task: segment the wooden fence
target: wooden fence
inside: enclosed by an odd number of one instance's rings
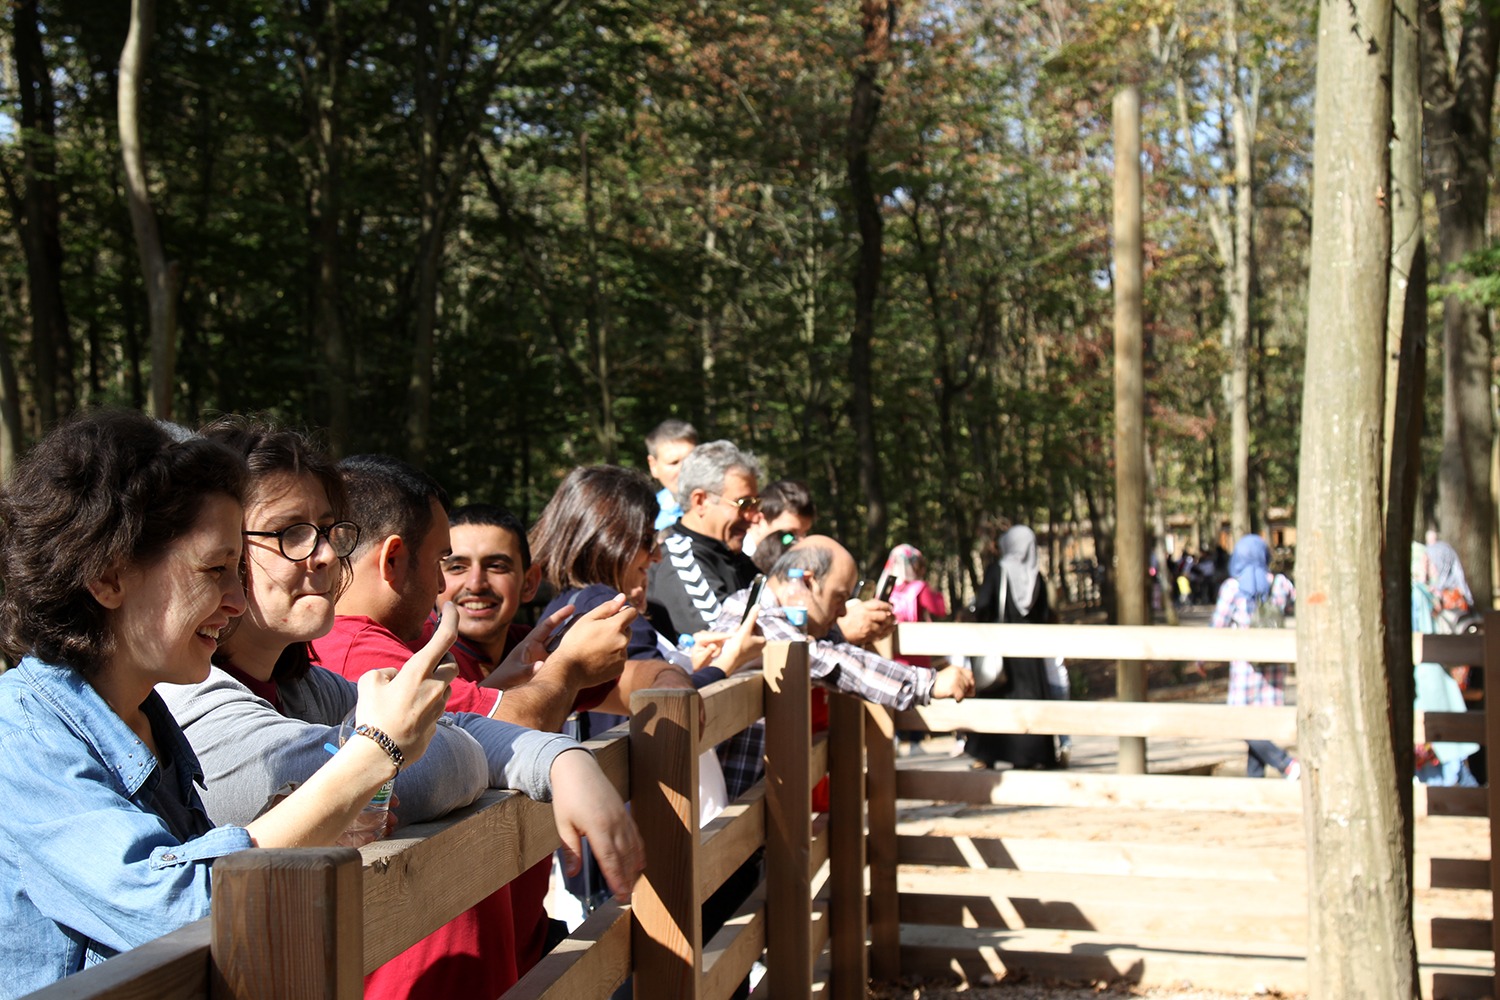
[[[1306,850],[973,836],[901,836],[872,803],[870,839],[874,970],[879,977],[956,971],[973,981],[1008,970],[1062,978],[1168,983],[1188,979],[1201,986],[1249,990],[1262,986],[1294,991],[1305,989]],[[1252,778],[1019,771],[901,769],[871,754],[870,786],[893,785],[901,799],[993,806],[1214,812],[1301,815],[1302,790],[1298,783]],[[1181,738],[1296,740],[1296,709],[1197,704],[974,700],[938,703],[897,715],[900,729]],[[993,654],[1099,659],[1289,662],[1296,661],[1295,633],[1289,630],[956,624],[901,625],[900,646],[908,653],[951,656]],[[1424,996],[1459,998],[1497,995],[1490,962],[1472,952],[1500,950],[1500,921],[1441,915],[1456,893],[1488,891],[1500,851],[1488,843],[1490,860],[1428,856],[1418,846],[1418,942],[1423,965]],[[1500,613],[1491,613],[1483,636],[1413,636],[1416,659],[1449,664],[1495,664],[1486,677],[1500,677]],[[1500,781],[1487,788],[1416,788],[1418,817],[1494,816]],[[1429,713],[1417,717],[1415,739],[1500,744],[1493,728],[1500,713]],[[897,890],[898,917],[877,919],[873,908],[878,894]],[[1003,812],[990,823],[1004,829]]]
[[[700,691],[640,691],[632,698],[632,722],[589,744],[608,777],[631,805],[647,848],[647,867],[630,904],[607,902],[506,994],[508,998],[604,999],[632,974],[636,996],[725,1000],[763,954],[768,971],[756,994],[810,998],[816,975],[837,1000],[864,998],[868,974],[865,872],[865,731],[873,726],[872,761],[890,764],[889,715],[867,717],[863,701],[830,694],[830,730],[814,740],[810,728],[808,657],[804,643],[769,645],[765,671],[731,678]],[[212,915],[31,995],[31,1000],[187,1000],[193,998],[340,1000],[362,996],[362,977],[550,855],[559,846],[549,807],[511,792],[491,791],[475,804],[437,822],[415,825],[362,849],[254,850],[221,859],[214,865]],[[699,830],[698,755],[765,717],[767,776]],[[701,903],[762,846],[767,870],[766,881],[710,941],[702,941]],[[811,788],[829,773],[831,809],[815,819],[810,810]],[[872,803],[894,822],[895,801],[888,791]],[[884,911],[894,913],[893,892]]]

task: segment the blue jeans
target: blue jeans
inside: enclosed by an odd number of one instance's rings
[[[1444,764],[1431,765],[1417,769],[1416,776],[1423,784],[1444,787],[1479,787],[1467,764],[1467,760],[1463,759]]]
[[[1257,778],[1265,776],[1265,769],[1267,765],[1275,768],[1284,774],[1294,759],[1284,750],[1267,740],[1248,741],[1247,777]]]

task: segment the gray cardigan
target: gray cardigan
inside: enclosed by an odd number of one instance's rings
[[[337,745],[339,724],[355,707],[358,689],[352,681],[314,665],[302,680],[277,683],[284,714],[216,666],[206,681],[196,685],[158,685],[157,689],[185,733],[202,766],[207,787],[202,796],[210,818],[217,825],[244,825],[266,810],[272,797],[288,783],[306,781],[330,756],[324,744]],[[443,716],[424,756],[397,776],[394,792],[400,802],[395,811],[403,824],[430,820],[474,801],[489,787],[513,788],[539,801],[551,801],[550,767],[558,753],[580,746],[569,737],[536,731],[471,713],[451,713]]]

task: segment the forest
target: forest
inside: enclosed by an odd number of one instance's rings
[[[1126,81],[1143,92],[1147,451],[1153,524],[1199,524],[1205,538],[1267,526],[1274,508],[1295,516],[1310,243],[1316,5],[1300,0],[751,1],[730,5],[687,0],[226,0],[222,2],[15,0],[5,6],[0,108],[0,462],[8,465],[55,420],[94,404],[137,406],[191,424],[217,413],[261,411],[324,430],[335,452],[390,451],[428,468],[458,498],[499,502],[533,518],[568,468],[593,461],[644,465],[643,434],[670,415],[756,451],[772,476],[808,479],[827,529],[868,563],[902,540],[922,548],[956,600],[974,588],[974,550],[1002,519],[1062,535],[1088,527],[1106,556],[1112,531],[1111,96]],[[1468,395],[1489,419],[1489,334],[1482,279],[1443,298],[1444,265],[1483,275],[1495,42],[1471,32],[1474,15],[1434,7],[1437,58],[1450,46],[1465,72],[1423,81],[1484,132],[1451,169],[1482,180],[1463,246],[1453,242],[1441,163],[1430,168],[1421,227],[1432,233],[1419,523],[1437,518],[1445,422],[1444,309],[1485,355]]]

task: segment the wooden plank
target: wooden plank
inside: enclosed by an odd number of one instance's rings
[[[763,777],[700,831],[698,896],[701,903],[714,893],[765,841],[765,781]]]
[[[1490,1000],[1495,995],[1493,989],[1494,981],[1493,976],[1487,975],[1441,972],[1433,972],[1431,986],[1423,990],[1423,995],[1438,1000]]]
[[[1413,633],[1413,663],[1434,662],[1445,666],[1480,665],[1484,663],[1484,642],[1483,633],[1456,635],[1442,635]]]
[[[708,720],[700,745],[700,752],[714,747],[751,725],[763,715],[764,679],[758,671],[741,672],[700,690]]]
[[[831,941],[830,997],[834,1000],[865,1000],[869,976],[868,947],[868,907],[865,891],[865,802],[864,709],[861,700],[846,694],[829,694],[830,793],[829,838],[831,861],[829,878]]]
[[[766,738],[765,743],[766,775],[767,963],[771,993],[779,1000],[811,1000],[810,982],[813,955],[808,934],[811,918],[809,859],[811,836],[811,784],[809,779],[811,747],[810,681],[807,642],[768,643],[764,657]],[[645,996],[665,996],[670,994],[648,992]]]
[[[1490,890],[1490,863],[1488,859],[1458,859],[1433,857],[1429,859],[1430,882],[1427,887],[1439,889]]]
[[[1263,779],[1188,776],[1093,774],[1009,770],[996,771],[947,772],[910,769],[896,772],[897,798],[981,804],[1124,808],[1243,812],[1300,812],[1302,800],[1298,783]],[[1441,789],[1446,792],[1465,789]]]
[[[1415,713],[1414,743],[1445,742],[1471,742],[1483,745],[1487,743],[1486,718],[1484,711],[1452,713],[1421,712]]]
[[[704,947],[704,978],[701,995],[704,1000],[727,1000],[749,973],[751,967],[764,951],[766,935],[765,906],[765,889],[763,883]]]
[[[956,973],[976,984],[985,976],[1026,975],[1039,979],[1115,982],[1123,979],[1142,986],[1179,984],[1184,979],[1221,990],[1243,993],[1305,993],[1307,988],[1306,966],[1299,947],[1228,949],[1218,942],[1197,943],[1185,938],[1159,943],[1097,932],[906,926],[902,928],[902,965],[909,975],[944,975]]]
[[[1490,773],[1487,789],[1447,789],[1443,791],[1477,791],[1485,796],[1486,812],[1490,819],[1491,886],[1500,885],[1500,822],[1495,821],[1500,817],[1500,773]],[[1484,613],[1483,664],[1485,678],[1500,692],[1500,684],[1495,684],[1495,679],[1500,677],[1500,612],[1489,610]],[[1493,897],[1500,897],[1500,893],[1493,893],[1492,898],[1491,949],[1496,957],[1492,989],[1494,995],[1500,996],[1500,915],[1494,911]],[[1486,747],[1500,748],[1500,708],[1493,712],[1486,712]],[[1428,805],[1432,808],[1433,796],[1429,794]],[[1500,758],[1495,763],[1500,766]]]
[[[1436,948],[1487,951],[1493,951],[1493,926],[1491,920],[1433,916],[1431,920],[1431,947]]]
[[[630,798],[629,733],[627,722],[583,744],[594,756],[601,769],[623,799],[628,802]]]
[[[698,891],[699,811],[699,758],[697,736],[701,702],[696,691],[671,689],[634,692],[631,699],[631,735],[632,813],[646,847],[646,867],[633,895],[632,961],[635,993],[644,997],[668,996],[698,1000],[702,974],[702,920]]]
[[[577,997],[608,997],[631,973],[631,912],[616,899],[609,899],[551,952],[546,955],[514,986],[504,994],[506,1000],[572,1000]]]
[[[820,814],[812,821],[808,868],[810,885],[824,864],[829,861],[830,851],[829,818],[828,814]]]
[[[364,972],[371,972],[548,856],[560,843],[549,805],[535,802],[517,792],[490,790],[477,802],[437,821],[403,828],[392,838],[376,842],[360,849],[366,868],[364,876]]]
[[[210,950],[210,918],[206,917],[27,995],[26,1000],[206,1000],[209,994]]]
[[[1002,733],[1021,733],[1221,739],[1261,739],[1283,744],[1296,742],[1296,708],[1288,707],[1238,706],[1159,702],[1137,703],[992,699],[970,699],[958,704],[946,699],[898,713],[896,728],[939,732],[962,731]]]
[[[216,860],[212,868],[213,888],[210,921],[210,996],[216,1000],[261,1000],[265,997],[296,997],[300,1000],[358,1000],[363,997],[363,940],[361,858],[353,848],[248,849]]]
[[[1484,817],[1488,815],[1488,798],[1490,790],[1485,788],[1440,787],[1417,784],[1413,787],[1415,816]]]
[[[809,788],[815,787],[828,772],[828,732],[824,731],[812,737],[808,759],[809,763],[808,768]]]
[[[950,623],[904,623],[898,626],[899,645],[905,654],[956,656],[965,655],[997,655],[1023,657],[1061,656],[1070,659],[1220,661],[1238,660],[1296,663],[1295,629],[1253,629],[1243,630],[1188,627]]]
[[[898,865],[898,843],[896,831],[897,774],[895,761],[893,712],[882,706],[866,704],[866,729],[868,828],[870,960],[871,977],[892,984],[901,978],[899,903],[897,883]]]
[[[1279,883],[1299,887],[1305,882],[1306,862],[1301,852],[1275,848],[1223,848],[1113,842],[1040,839],[919,836],[898,836],[898,861],[904,865],[947,866],[981,869],[1003,869],[1064,874],[1217,879],[1255,883]]]

